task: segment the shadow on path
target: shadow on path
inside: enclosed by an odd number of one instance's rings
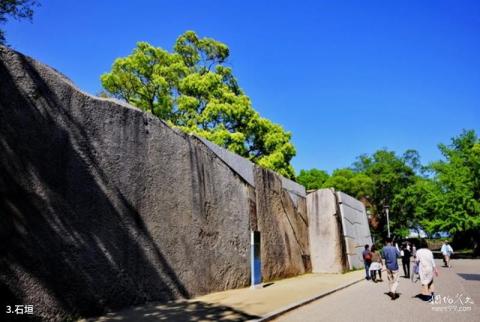
[[[461,273],[457,273],[459,276],[466,280],[476,281],[480,281],[480,274],[471,274]]]
[[[197,301],[193,302],[181,301],[174,302],[158,304],[152,303],[142,306],[114,313],[110,313],[102,317],[88,319],[87,322],[100,322],[117,321],[134,322],[139,321],[143,322],[166,321],[186,321],[244,321],[261,318],[259,316],[251,315],[227,306],[218,305]]]

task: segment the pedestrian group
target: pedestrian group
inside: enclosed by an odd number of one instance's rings
[[[434,292],[434,276],[438,276],[438,271],[436,267],[432,251],[427,248],[422,248],[417,250],[415,244],[405,243],[399,249],[398,244],[393,245],[393,238],[387,238],[386,243],[382,250],[379,252],[374,244],[370,249],[369,245],[365,245],[364,250],[362,254],[365,266],[366,279],[375,282],[382,282],[382,272],[386,273],[389,284],[389,290],[388,294],[392,301],[399,298],[399,294],[397,290],[399,284],[400,270],[397,259],[401,259],[404,276],[406,278],[410,278],[413,282],[420,281],[422,286],[422,290],[418,297],[426,301],[433,301],[435,297]],[[450,267],[450,258],[453,253],[453,249],[446,241],[441,249],[444,261],[446,267]],[[411,260],[412,256],[414,260],[412,270],[410,268]]]

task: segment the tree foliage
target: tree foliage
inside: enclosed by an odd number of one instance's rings
[[[298,176],[297,177],[297,182],[303,185],[304,185],[307,190],[319,189],[322,188],[323,184],[329,177],[328,173],[322,170],[320,170],[313,168],[314,169],[306,170],[301,170]]]
[[[366,205],[372,218],[373,227],[379,235],[385,234],[387,224],[384,210],[384,206],[388,206],[392,209],[390,219],[391,229],[397,233],[405,233],[405,229],[413,222],[408,220],[412,213],[412,209],[404,206],[400,207],[401,203],[397,203],[395,198],[405,190],[416,182],[417,177],[415,169],[421,169],[419,156],[417,152],[413,150],[408,150],[401,156],[396,155],[393,151],[383,149],[377,151],[371,155],[364,154],[358,157],[352,168],[344,168],[335,170],[321,185],[322,188],[333,188],[353,196],[363,201]],[[309,172],[304,170],[304,174]]]
[[[416,182],[396,195],[394,202],[399,211],[409,214],[408,220],[403,223],[405,225],[422,227],[427,233],[432,234],[436,232],[447,232],[454,234],[476,230],[480,230],[480,142],[474,131],[465,131],[457,137],[453,138],[451,145],[440,144],[439,149],[445,159],[431,163],[425,169],[429,171],[429,176],[417,178]]]
[[[367,197],[372,194],[373,184],[373,180],[361,172],[355,172],[354,170],[346,168],[335,170],[329,178],[323,183],[322,188],[334,188],[337,190],[344,192],[357,198],[363,198]]]
[[[438,190],[437,194],[427,194],[427,197],[439,200],[435,204],[434,213],[425,219],[424,224],[426,228],[431,231],[447,231],[453,234],[459,232],[473,230],[480,230],[480,140],[474,131],[466,131],[452,139],[451,145],[440,144],[439,148],[445,160],[434,162],[429,166],[434,175],[434,182]]]
[[[33,16],[33,8],[38,5],[38,2],[34,0],[0,0],[0,25],[6,23],[9,17],[19,20],[22,19],[27,19],[31,20]],[[0,29],[0,45],[6,44],[6,40],[4,31]]]
[[[398,156],[392,151],[383,149],[376,151],[372,156],[364,155],[360,156],[354,164],[355,171],[366,174],[373,182],[371,194],[364,197],[369,202],[370,212],[377,224],[377,229],[381,234],[385,234],[387,223],[384,207],[390,207],[390,223],[391,231],[401,233],[405,232],[405,224],[408,220],[407,219],[411,214],[404,211],[395,201],[395,197],[410,186],[415,183],[417,176],[412,166],[412,160],[419,160],[418,153],[413,150],[409,150],[402,156]]]
[[[408,150],[401,156],[382,148],[371,155],[361,155],[350,169],[337,169],[322,184],[323,188],[333,187],[360,199],[369,207],[375,235],[385,235],[386,227],[385,206],[390,206],[390,227],[395,235],[405,236],[410,229],[422,229],[431,235],[438,232],[448,232],[455,236],[464,236],[472,241],[480,254],[480,244],[478,240],[480,229],[480,140],[474,131],[470,130],[454,137],[449,145],[442,144],[438,145],[444,159],[425,166],[421,164],[419,154],[414,150]],[[307,174],[311,171],[301,170],[300,174]]]
[[[294,178],[294,172],[290,162],[295,154],[295,149],[291,141],[291,134],[283,130],[281,126],[261,117],[253,108],[249,98],[240,87],[230,67],[225,64],[230,54],[227,45],[210,38],[200,38],[191,30],[178,37],[172,53],[160,48],[155,47],[145,42],[138,43],[132,54],[126,57],[116,59],[111,71],[101,76],[102,85],[109,95],[126,101],[165,120],[171,125],[177,127],[187,133],[194,133],[249,159],[263,167],[274,170],[287,177]]]
[[[416,230],[421,229],[426,230],[430,233],[435,233],[428,229],[429,220],[435,216],[437,204],[441,202],[443,197],[441,191],[434,181],[429,178],[423,177],[417,177],[414,183],[406,187],[396,194],[392,202],[392,208],[394,215],[394,226],[399,227],[408,228]]]

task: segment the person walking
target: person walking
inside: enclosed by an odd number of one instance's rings
[[[383,265],[381,256],[377,250],[375,245],[372,245],[371,250],[372,257],[372,261],[370,267],[370,274],[373,282],[382,282],[382,275],[381,273],[382,269],[382,265]],[[379,279],[377,280],[377,271]]]
[[[436,267],[434,259],[433,254],[430,250],[426,248],[422,248],[417,251],[416,255],[418,268],[420,279],[422,285],[422,289],[421,298],[427,301],[432,301],[434,298],[434,290],[433,275],[438,276],[438,271]]]
[[[399,294],[396,291],[399,284],[399,271],[398,260],[397,260],[400,256],[400,251],[394,246],[392,246],[392,238],[388,237],[386,240],[386,246],[384,246],[382,251],[387,273],[387,277],[389,282],[389,292],[388,294],[391,298],[391,300],[395,300],[399,298]]]
[[[442,246],[441,251],[442,255],[443,255],[445,267],[451,267],[450,264],[450,258],[453,253],[453,249],[452,248],[447,241],[445,241]]]
[[[366,275],[366,279],[369,280],[370,280],[370,267],[372,260],[372,254],[369,249],[369,245],[368,244],[364,246],[364,250],[362,254],[364,262],[365,269]]]
[[[404,246],[402,250],[403,251],[402,256],[402,264],[405,278],[410,278],[410,260],[411,254],[409,248],[406,246]]]

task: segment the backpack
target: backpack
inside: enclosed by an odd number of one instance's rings
[[[372,259],[372,254],[371,252],[367,252],[364,256],[364,260],[367,261],[371,261]]]

